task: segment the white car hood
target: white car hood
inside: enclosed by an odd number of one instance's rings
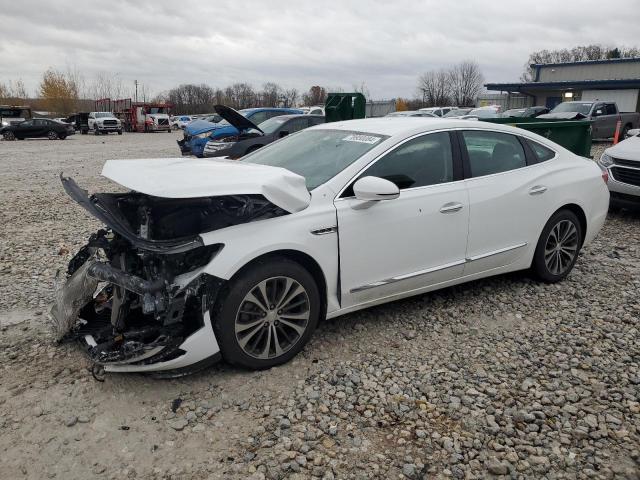
[[[129,189],[152,196],[171,198],[190,198],[247,194],[261,194],[272,203],[289,212],[296,212],[308,207],[311,197],[303,177],[283,168],[248,163],[235,160],[217,159],[199,159],[168,158],[158,159],[111,160],[106,162],[102,171],[103,176]]]
[[[640,137],[635,136],[627,139],[621,142],[616,145],[606,149],[606,153],[612,157],[624,159],[629,160],[635,160],[640,162]]]

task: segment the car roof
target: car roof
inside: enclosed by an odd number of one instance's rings
[[[428,122],[419,117],[403,116],[405,117],[385,117],[351,120],[322,124],[309,128],[313,130],[322,129],[352,131],[390,136],[405,134],[410,135],[444,129],[484,129],[526,136],[526,131],[515,127],[493,123],[481,122],[471,122],[467,120],[444,118],[440,117],[432,119]]]
[[[325,118],[325,116],[324,115],[314,114],[288,114],[286,115],[280,115],[272,118],[284,119],[289,120],[287,119],[300,118]]]

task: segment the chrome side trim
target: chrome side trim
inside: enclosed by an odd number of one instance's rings
[[[351,289],[349,293],[355,293],[377,287],[382,286],[423,275],[443,270],[496,255],[527,246],[529,242],[523,242],[523,243],[478,255],[461,260],[438,266],[385,279]]]
[[[523,243],[512,246],[481,254],[466,258],[466,261],[469,262],[475,261],[503,253],[520,248],[524,247],[524,246],[528,245],[528,242],[523,242]]]
[[[365,290],[385,285],[399,281],[435,272],[456,266],[463,265],[467,260],[460,260],[455,262],[434,267],[410,273],[389,278],[351,289],[349,293],[356,293]]]
[[[339,230],[337,226],[333,226],[331,227],[325,227],[317,229],[312,230],[309,232],[315,235],[324,235],[328,234],[335,233]]]

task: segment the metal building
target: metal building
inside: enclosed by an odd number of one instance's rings
[[[640,58],[625,58],[619,59],[600,60],[546,64],[533,64],[534,78],[533,82],[511,83],[489,83],[484,86],[489,90],[494,91],[505,92],[511,95],[528,97],[528,106],[540,105],[552,108],[562,101],[577,100],[590,100],[615,101],[621,111],[640,111]]]

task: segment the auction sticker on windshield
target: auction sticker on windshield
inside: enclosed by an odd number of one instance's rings
[[[361,143],[373,144],[377,143],[380,139],[380,137],[358,134],[351,134],[343,138],[344,141],[356,142]]]

